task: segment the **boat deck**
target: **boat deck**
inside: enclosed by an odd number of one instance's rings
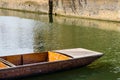
[[[91,56],[104,55],[102,53],[98,52],[85,49],[81,48],[74,48],[76,49],[71,49],[57,50],[52,51],[54,52],[61,53],[67,55],[72,56],[70,57],[76,58],[87,57]]]

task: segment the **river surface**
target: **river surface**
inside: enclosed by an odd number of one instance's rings
[[[53,16],[53,20],[50,16],[43,14],[37,14],[24,12],[20,12],[5,10],[0,10],[0,55],[7,55],[20,54],[34,52],[46,51],[51,50],[62,49],[73,48],[77,48],[79,47],[88,49],[104,53],[104,56],[90,65],[82,68],[72,69],[72,70],[56,72],[43,75],[39,75],[32,77],[25,78],[19,79],[17,80],[120,80],[120,23],[111,22],[103,21],[89,20],[85,19],[73,18],[63,17],[57,16]]]

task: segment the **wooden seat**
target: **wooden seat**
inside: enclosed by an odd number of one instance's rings
[[[0,66],[4,68],[13,67],[15,67],[15,65],[1,58],[0,59]]]
[[[5,65],[4,63],[0,62],[0,69],[8,68],[10,66]]]

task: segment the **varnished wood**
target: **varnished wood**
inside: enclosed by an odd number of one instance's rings
[[[0,62],[1,62],[9,66],[10,67],[15,67],[15,65],[1,58],[0,57]]]

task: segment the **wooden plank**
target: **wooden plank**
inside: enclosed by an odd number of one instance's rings
[[[0,69],[8,68],[10,67],[6,65],[2,62],[0,62]]]
[[[36,63],[43,62],[47,61],[48,53],[46,52],[42,53],[27,54],[23,55],[23,64],[29,64]]]
[[[14,64],[15,65],[21,65],[22,63],[21,57],[23,56],[20,55],[15,55],[11,56],[6,56],[6,59],[5,60],[10,62]]]
[[[0,62],[1,62],[9,66],[10,67],[17,67],[15,65],[1,58],[0,57]]]
[[[95,56],[102,56],[104,54],[102,53],[93,51],[81,48],[76,48],[74,49],[67,49],[59,50],[55,50],[52,52],[56,52],[60,53],[71,56],[71,57],[76,58],[84,57]]]
[[[66,60],[70,59],[72,58],[65,55],[54,52],[48,51],[48,61],[51,62],[55,61]]]

